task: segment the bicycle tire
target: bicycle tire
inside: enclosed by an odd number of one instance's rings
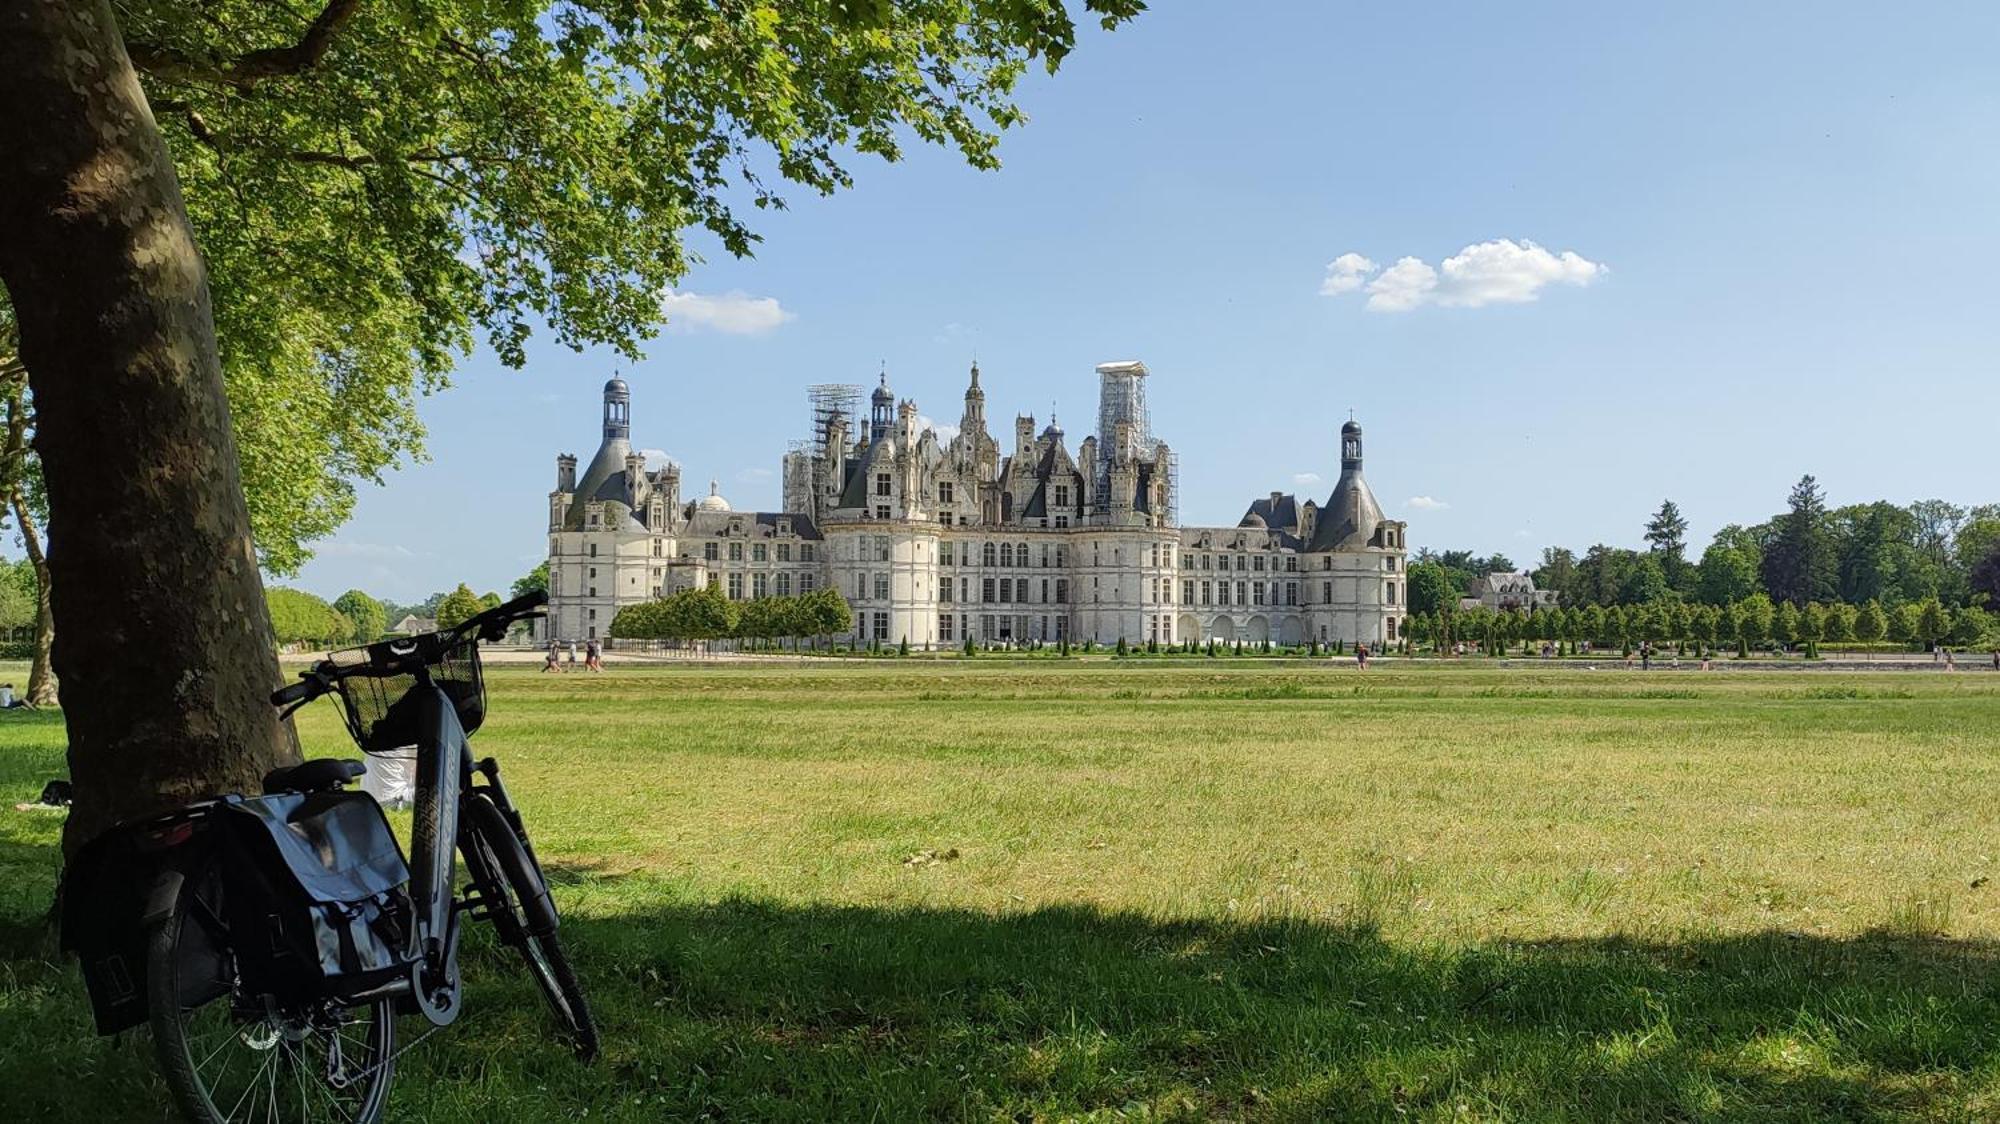
[[[548,901],[548,887],[535,861],[502,812],[489,796],[478,792],[467,799],[464,828],[475,855],[468,857],[468,866],[485,867],[487,884],[478,888],[493,902],[489,912],[501,941],[517,950],[566,1034],[578,1058],[587,1062],[596,1056],[600,1044],[588,1002],[555,930],[554,905]],[[538,915],[530,916],[526,903],[544,903],[547,912],[546,925]]]
[[[368,1027],[359,1040],[350,1039],[333,1022],[330,1037],[346,1045],[363,1047],[354,1070],[364,1085],[351,1099],[351,1112],[342,1106],[349,1089],[320,1082],[324,1068],[315,1070],[307,1043],[330,1036],[325,1021],[350,1015],[345,1011],[328,1011],[319,1027],[310,1013],[266,1018],[259,1024],[238,1019],[229,1005],[230,991],[184,1008],[182,970],[190,961],[182,947],[195,920],[190,908],[213,867],[191,874],[170,914],[154,924],[147,940],[148,1019],[161,1074],[184,1118],[196,1124],[226,1124],[262,1118],[337,1121],[341,1124],[376,1124],[386,1107],[394,1072],[394,1014],[392,1001],[383,999],[354,1010],[363,1012]],[[269,1055],[254,1069],[240,1094],[223,1085],[221,1080],[236,1071],[236,1058],[261,1055]],[[280,1084],[279,1068],[288,1069],[294,1080]],[[199,1019],[203,1024],[197,1041],[190,1028]]]

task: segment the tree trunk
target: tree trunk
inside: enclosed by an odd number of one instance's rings
[[[40,707],[57,704],[58,693],[52,670],[52,653],[54,630],[50,568],[32,517],[18,485],[15,485],[10,499],[26,552],[37,578],[37,613],[33,639],[34,651],[25,699],[29,705]]]
[[[37,412],[35,441],[52,510],[47,550],[57,636],[52,655],[66,720],[75,804],[64,835],[67,852],[120,819],[223,791],[252,790],[263,771],[288,757],[268,696],[279,678],[239,474],[202,263],[167,154],[106,0],[0,0],[0,277],[12,299]]]

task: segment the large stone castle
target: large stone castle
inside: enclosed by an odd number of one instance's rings
[[[576,456],[560,455],[549,511],[550,635],[559,640],[605,637],[618,609],[684,589],[711,585],[737,601],[831,586],[848,600],[856,623],[851,639],[920,647],[1094,640],[1101,644],[1204,640],[1389,644],[1401,639],[1404,613],[1405,524],[1385,518],[1362,474],[1362,429],[1351,420],[1340,431],[1340,476],[1325,504],[1275,491],[1253,502],[1235,527],[1182,527],[1176,522],[1176,456],[1149,431],[1143,363],[1100,364],[1099,430],[1071,451],[1054,419],[1038,433],[1032,416],[1016,416],[1009,448],[988,432],[979,368],[973,365],[957,432],[946,441],[921,421],[914,401],[897,401],[883,377],[863,422],[855,388],[815,388],[812,439],[797,443],[784,459],[782,512],[736,512],[711,483],[707,495],[684,500],[678,464],[651,470],[630,445],[630,388],[615,377],[604,388],[602,443],[579,480]]]

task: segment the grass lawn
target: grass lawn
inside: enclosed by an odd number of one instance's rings
[[[525,976],[483,943],[470,951],[468,1014],[401,1062],[391,1117],[427,1121],[782,1119],[1996,1120],[2000,1112],[2000,816],[2000,675],[1476,670],[978,662],[618,668],[597,677],[499,669],[480,750],[498,757],[560,890],[564,931],[605,1030],[605,1055],[591,1068],[568,1059]],[[57,817],[0,811],[0,1121],[158,1119],[147,1037],[96,1040],[79,980],[38,923],[54,887]],[[62,770],[59,717],[0,715],[0,793],[9,808]],[[300,720],[308,749],[351,756],[329,702]]]

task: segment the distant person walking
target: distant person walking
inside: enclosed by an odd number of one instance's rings
[[[568,641],[567,652],[567,663],[573,669],[577,663],[578,649],[575,640]]]
[[[1650,659],[1651,651],[1650,644],[1646,642],[1642,642],[1640,646],[1641,670],[1650,670]]]
[[[600,642],[594,637],[587,642],[586,651],[586,669],[593,672],[602,670]]]
[[[553,640],[547,649],[545,663],[542,669],[543,673],[553,672],[561,673],[559,645]]]
[[[1358,643],[1355,648],[1357,664],[1358,668],[1365,670],[1368,664],[1369,654],[1369,647],[1364,643]]]

